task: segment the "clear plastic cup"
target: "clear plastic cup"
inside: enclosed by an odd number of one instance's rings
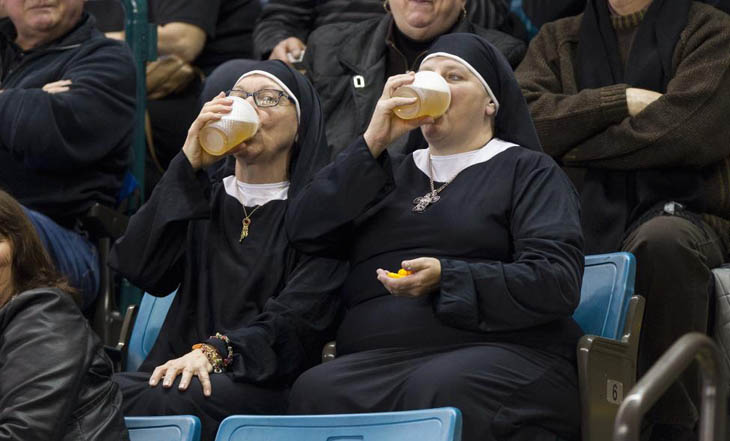
[[[227,97],[233,100],[231,112],[222,116],[221,120],[209,122],[202,128],[199,134],[199,140],[202,148],[208,153],[215,156],[220,156],[224,154],[241,143],[253,137],[259,128],[260,122],[256,112],[249,102],[239,97],[233,96]]]
[[[418,99],[415,103],[397,107],[393,110],[400,119],[413,119],[425,116],[438,117],[444,114],[448,108],[450,103],[450,90],[445,80],[437,73],[430,71],[420,71],[415,74],[414,83],[397,88],[392,96],[401,97],[413,97]]]

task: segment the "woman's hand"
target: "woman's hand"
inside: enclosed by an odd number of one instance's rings
[[[374,157],[378,157],[387,146],[407,132],[427,123],[433,123],[433,117],[423,117],[410,120],[405,120],[397,117],[392,110],[396,107],[415,103],[417,99],[412,97],[391,97],[397,88],[412,83],[416,77],[412,71],[407,73],[393,76],[386,81],[382,95],[377,103],[368,127],[364,135],[365,141]]]
[[[226,97],[224,92],[221,93],[205,104],[200,113],[189,129],[186,140],[182,149],[184,153],[194,170],[206,167],[218,161],[221,157],[211,155],[205,152],[200,145],[198,136],[200,131],[208,122],[220,120],[223,115],[230,112],[232,108],[233,100]]]
[[[377,278],[392,295],[408,297],[418,297],[435,291],[440,287],[441,269],[441,265],[438,259],[427,257],[423,257],[412,260],[404,261],[401,264],[402,268],[412,272],[412,274],[401,278],[392,278],[387,275],[388,271],[381,269],[376,269]]]
[[[212,392],[209,374],[213,368],[201,349],[196,349],[179,358],[171,360],[160,366],[156,367],[151,376],[149,382],[150,386],[155,387],[164,375],[163,387],[170,388],[178,375],[182,373],[182,378],[177,389],[184,391],[187,389],[193,376],[197,376],[201,384],[205,396],[210,396]]]

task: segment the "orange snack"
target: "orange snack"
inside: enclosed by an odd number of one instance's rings
[[[397,273],[389,272],[387,273],[388,277],[395,278],[400,278],[408,276],[412,274],[412,271],[410,271],[400,268]]]

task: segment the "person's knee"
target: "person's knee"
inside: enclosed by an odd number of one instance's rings
[[[183,391],[178,388],[181,377],[177,377],[170,388],[165,388],[160,384],[154,387],[150,387],[144,378],[134,378],[127,380],[115,376],[114,380],[119,383],[122,389],[125,415],[156,415],[179,414],[194,414],[198,412],[201,403],[206,400],[202,392],[202,387],[197,378],[193,378],[187,390]]]
[[[466,399],[474,392],[474,388],[470,383],[468,376],[456,371],[436,371],[428,369],[419,369],[410,376],[404,385],[404,400],[408,408],[410,403],[421,405],[428,402],[432,407],[449,406],[453,406],[458,408],[461,400]]]
[[[693,237],[692,229],[700,228],[685,218],[674,216],[658,216],[642,224],[632,233],[626,250],[632,252],[640,262],[645,259],[659,260],[663,261],[694,253],[698,243]]]
[[[332,379],[333,378],[325,368],[327,364],[317,366],[301,374],[292,386],[289,396],[289,409],[290,413],[302,413],[315,412],[316,403],[325,404],[330,401],[330,397],[337,392],[337,388]]]

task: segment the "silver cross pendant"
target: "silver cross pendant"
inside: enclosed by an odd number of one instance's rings
[[[413,204],[415,205],[412,209],[413,212],[421,213],[431,204],[437,202],[440,198],[436,192],[437,191],[433,191],[428,193],[421,197],[418,197],[413,200]]]

